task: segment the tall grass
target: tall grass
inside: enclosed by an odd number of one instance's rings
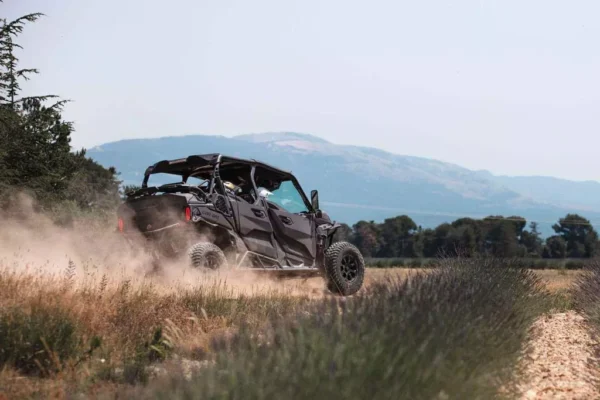
[[[209,351],[209,343],[213,335],[221,335],[236,328],[242,321],[257,328],[271,317],[289,314],[302,304],[311,301],[306,297],[289,295],[281,291],[267,290],[251,295],[240,295],[225,284],[210,280],[200,281],[191,286],[161,286],[150,281],[112,280],[105,275],[76,280],[75,266],[70,262],[62,273],[50,275],[41,272],[0,268],[0,371],[7,368],[28,376],[54,376],[59,372],[86,380],[108,379],[118,382],[124,380],[113,372],[124,367],[129,377],[123,379],[135,383],[136,379],[145,380],[144,370],[150,363],[164,359],[167,352],[174,351],[189,358],[206,358]],[[162,332],[171,334],[177,331],[177,341]],[[165,350],[161,357],[156,357],[157,348]],[[0,381],[0,394],[6,384]],[[132,374],[132,367],[138,368]]]
[[[75,281],[72,264],[56,277],[0,271],[0,369],[28,375],[49,376],[60,379],[73,395],[98,397],[98,387],[106,397],[143,398],[288,398],[292,399],[317,398],[430,399],[511,397],[515,389],[518,359],[525,346],[527,331],[534,319],[547,309],[549,298],[537,274],[506,261],[483,259],[450,259],[438,261],[440,267],[402,278],[391,275],[387,281],[375,281],[358,296],[347,298],[328,296],[317,299],[270,290],[241,295],[224,283],[199,282],[187,287],[162,287],[151,282],[111,281],[105,276]],[[175,372],[161,378],[150,379],[151,365],[180,358],[213,361],[190,380]],[[21,380],[4,381],[0,373],[0,392],[12,397],[25,386]]]
[[[290,399],[452,399],[456,398],[489,399],[513,394],[519,355],[523,351],[528,329],[536,317],[546,309],[547,295],[540,281],[532,272],[492,259],[460,259],[442,261],[443,267],[431,273],[417,275],[405,280],[392,279],[386,283],[376,283],[362,296],[341,300],[329,300],[307,305],[293,315],[271,315],[267,328],[257,331],[255,327],[243,325],[232,339],[214,341],[213,346],[216,363],[188,381],[173,377],[142,390],[138,389],[126,394],[140,398],[232,398],[255,399],[281,398]]]
[[[0,365],[10,365],[21,373],[47,376],[61,370],[65,361],[76,355],[80,345],[79,339],[76,335],[75,323],[65,310],[54,307],[37,304],[27,311],[14,307],[0,311]]]
[[[596,258],[588,262],[581,274],[577,277],[573,286],[572,293],[573,300],[575,304],[575,308],[586,315],[593,328],[600,334],[600,259]]]

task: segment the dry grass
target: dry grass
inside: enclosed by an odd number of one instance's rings
[[[511,391],[517,360],[531,324],[546,308],[546,295],[540,280],[530,271],[508,268],[502,261],[488,260],[445,260],[446,268],[416,275],[410,279],[397,279],[387,282],[375,282],[385,276],[373,276],[364,296],[353,297],[341,302],[316,302],[316,306],[303,315],[273,320],[267,331],[241,330],[234,340],[220,344],[215,365],[204,370],[187,382],[174,376],[152,383],[145,389],[138,387],[121,394],[125,397],[156,399],[169,398],[239,398],[256,399],[278,397],[293,399],[318,398],[497,398],[498,390]]]
[[[65,393],[75,390],[90,393],[100,390],[104,393],[113,386],[115,391],[124,383],[110,372],[139,360],[140,354],[149,355],[148,345],[157,329],[162,328],[162,338],[156,344],[165,351],[173,352],[190,359],[201,360],[209,358],[213,339],[231,335],[242,322],[258,328],[269,319],[293,315],[329,295],[323,289],[322,278],[292,279],[282,282],[255,279],[250,286],[235,280],[228,282],[216,279],[198,277],[178,283],[171,280],[132,279],[124,275],[111,279],[104,275],[72,265],[65,267],[61,273],[50,275],[41,270],[23,269],[11,265],[0,268],[0,318],[6,318],[13,309],[33,313],[40,309],[61,310],[66,320],[75,326],[77,347],[76,355],[55,350],[58,361],[53,371],[46,371],[54,379],[46,379],[7,364],[0,371],[0,397],[17,398],[27,397],[64,398]],[[367,288],[394,278],[404,279],[432,269],[389,268],[368,270],[365,282]],[[577,275],[576,271],[544,271],[535,271],[551,291],[560,291],[569,287]],[[88,357],[81,356],[88,351],[94,338],[101,338],[101,345]]]
[[[582,272],[581,270],[569,270],[562,269],[558,270],[534,270],[535,273],[545,282],[547,289],[552,292],[563,291],[570,289],[572,287],[578,276],[580,276]]]
[[[164,351],[174,352],[191,359],[207,358],[212,338],[230,334],[242,321],[258,329],[263,322],[274,316],[286,316],[310,301],[310,291],[303,295],[287,290],[277,290],[271,283],[264,288],[237,287],[212,278],[199,279],[194,283],[164,283],[148,280],[110,279],[105,275],[78,276],[76,267],[72,265],[59,274],[48,275],[39,270],[29,271],[5,267],[0,269],[0,323],[0,347],[0,399],[3,394],[10,398],[29,397],[37,394],[44,398],[58,396],[72,386],[85,386],[87,391],[100,384],[103,388],[120,382],[109,371],[139,361],[140,354],[153,356],[148,346],[158,329],[163,329],[158,345]],[[6,343],[6,331],[22,331],[31,337],[47,337],[54,333],[45,331],[49,321],[43,319],[45,310],[51,310],[54,315],[61,315],[57,323],[74,327],[74,333],[66,335],[57,328],[58,344],[62,338],[77,348],[66,353],[65,346],[48,349],[42,345],[22,350],[19,354],[6,354],[5,363],[1,362],[8,347],[15,347]],[[43,365],[38,368],[36,359],[40,359],[40,351],[47,354],[52,363],[52,371],[46,371]],[[15,324],[17,312],[32,317]],[[102,344],[86,356],[94,341],[99,339]],[[19,357],[24,360],[19,364],[14,360]],[[49,374],[53,379],[41,379]]]

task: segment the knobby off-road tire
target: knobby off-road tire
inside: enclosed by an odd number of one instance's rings
[[[356,293],[362,286],[364,280],[365,268],[365,262],[359,250],[353,245],[347,242],[336,242],[329,247],[325,254],[325,268],[327,283],[327,288],[332,292],[339,295],[348,296]]]
[[[226,266],[227,260],[222,250],[214,244],[206,242],[202,242],[194,245],[190,248],[188,253],[191,266],[195,268],[204,268],[212,270],[216,270]]]

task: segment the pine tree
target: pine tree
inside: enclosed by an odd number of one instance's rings
[[[39,71],[34,68],[20,68],[16,51],[22,49],[17,40],[27,23],[33,23],[44,15],[40,13],[31,13],[11,21],[0,19],[0,198],[6,205],[7,196],[16,191],[24,191],[34,195],[41,205],[54,205],[62,201],[70,200],[85,208],[91,205],[115,203],[118,198],[118,182],[115,177],[116,173],[115,169],[106,169],[86,158],[84,150],[72,154],[70,144],[73,127],[72,123],[64,120],[61,114],[63,107],[69,100],[58,99],[55,95],[22,96],[20,83]],[[72,181],[76,178],[78,182],[85,182],[87,186],[74,191]],[[110,201],[97,201],[99,195],[107,195]]]
[[[19,68],[18,61],[15,51],[23,47],[14,41],[22,31],[27,23],[33,23],[44,15],[41,13],[31,13],[9,22],[6,18],[0,18],[0,107],[8,109],[17,112],[32,106],[37,102],[40,102],[57,96],[51,95],[27,97],[19,97],[21,88],[20,83],[21,79],[28,80],[31,74],[37,74],[38,70],[34,68]]]

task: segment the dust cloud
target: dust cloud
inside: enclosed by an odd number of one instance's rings
[[[319,277],[277,279],[272,273],[235,270],[230,267],[220,271],[209,271],[196,269],[189,266],[186,253],[175,259],[157,263],[141,237],[134,237],[128,242],[117,229],[116,215],[113,221],[105,217],[86,216],[74,219],[69,226],[59,226],[45,214],[37,211],[32,199],[20,193],[9,210],[0,213],[0,272],[51,278],[60,278],[67,274],[71,275],[76,284],[90,284],[106,278],[111,286],[128,280],[132,286],[151,284],[156,290],[169,292],[201,286],[225,288],[232,297],[241,295],[274,294],[297,295],[314,297],[326,295],[327,291],[323,279]]]

